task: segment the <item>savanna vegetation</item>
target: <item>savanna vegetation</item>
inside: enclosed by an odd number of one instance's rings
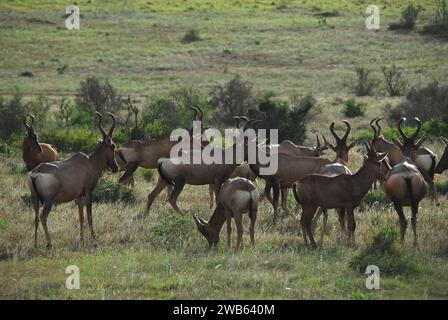
[[[314,146],[316,134],[330,136],[328,126],[334,120],[339,131],[342,119],[348,119],[353,127],[350,137],[364,143],[374,135],[368,123],[375,117],[385,116],[382,133],[385,138],[400,138],[395,122],[402,117],[418,117],[424,122],[421,135],[427,138],[426,146],[441,156],[444,148],[438,137],[448,137],[448,85],[446,78],[448,70],[448,7],[446,1],[379,1],[381,28],[378,32],[365,29],[365,9],[369,3],[362,1],[267,1],[261,0],[239,1],[77,1],[81,14],[81,30],[65,30],[65,1],[13,1],[0,3],[0,178],[0,297],[10,299],[118,299],[201,299],[205,298],[228,299],[446,299],[448,295],[448,258],[447,173],[435,176],[441,204],[437,207],[427,198],[422,202],[419,214],[420,249],[413,249],[410,230],[402,247],[398,240],[397,214],[380,189],[369,192],[357,212],[356,247],[347,247],[340,238],[336,213],[331,212],[324,247],[314,252],[305,247],[299,226],[300,209],[291,196],[288,203],[295,216],[283,216],[272,226],[272,206],[264,199],[260,204],[255,234],[256,248],[250,248],[247,231],[244,235],[245,249],[240,253],[228,252],[223,238],[216,252],[210,251],[190,215],[178,216],[165,201],[164,192],[155,203],[149,217],[143,220],[134,219],[143,210],[148,192],[154,187],[158,176],[157,171],[137,169],[135,187],[128,189],[117,184],[118,175],[107,172],[94,193],[93,219],[99,246],[93,247],[87,234],[84,246],[80,246],[77,208],[73,203],[57,205],[49,215],[49,227],[53,237],[54,250],[45,250],[43,230],[39,230],[39,249],[33,249],[33,216],[21,153],[21,145],[24,134],[23,115],[28,112],[35,116],[35,128],[41,142],[51,143],[64,159],[76,152],[92,152],[99,138],[94,111],[112,111],[118,116],[114,140],[119,147],[129,139],[161,138],[177,127],[189,128],[194,115],[187,105],[199,105],[205,112],[204,123],[222,129],[233,124],[233,114],[243,114],[263,120],[259,128],[279,128],[280,140],[287,139],[299,144]],[[179,199],[179,206],[188,213],[194,211],[207,220],[210,216],[207,187],[187,186]],[[381,271],[381,289],[372,291],[365,289],[365,266],[377,264]],[[65,267],[76,264],[81,270],[81,289],[68,291],[65,286]],[[354,171],[361,166],[365,148],[360,144],[350,152],[350,168]],[[255,182],[262,194],[264,181]],[[315,231],[320,233],[320,220]]]

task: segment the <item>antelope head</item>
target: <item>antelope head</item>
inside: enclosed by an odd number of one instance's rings
[[[198,106],[193,106],[189,105],[188,107],[194,111],[194,117],[193,121],[200,121],[201,123],[201,136],[199,137],[194,137],[193,132],[193,125],[188,131],[191,138],[197,138],[201,143],[204,147],[204,145],[202,142],[202,136],[206,130],[207,131],[210,127],[209,126],[207,127],[202,127],[203,115],[203,110],[197,105]],[[205,146],[207,144],[206,142]]]
[[[354,141],[347,145],[347,139],[349,134],[351,130],[351,125],[347,120],[343,120],[346,126],[346,131],[342,138],[338,136],[334,129],[335,124],[334,120],[330,126],[330,131],[335,139],[337,145],[334,145],[326,140],[325,136],[323,136],[324,142],[327,147],[336,152],[336,157],[343,160],[348,163],[348,157],[349,151],[357,145],[357,141]]]
[[[116,124],[116,119],[114,115],[108,112],[107,114],[112,118],[112,126],[107,134],[102,125],[103,117],[99,112],[96,112],[99,121],[98,123],[99,129],[102,134],[103,138],[97,149],[98,151],[101,147],[105,152],[105,158],[107,166],[111,169],[112,172],[118,172],[119,167],[116,161],[115,154],[115,145],[112,139],[112,135]]]
[[[436,173],[440,174],[444,171],[448,169],[448,139],[441,137],[441,139],[445,147],[444,153],[435,170]]]
[[[375,149],[372,144],[368,142],[365,145],[367,153],[364,157],[364,165],[370,165],[375,174],[376,179],[380,181],[384,181],[387,175],[391,168],[387,160],[387,153],[378,153]]]
[[[193,217],[197,227],[198,231],[205,237],[208,242],[210,247],[214,247],[218,244],[219,240],[219,233],[214,231],[210,226],[208,222],[205,220],[201,218],[194,213],[193,212]]]
[[[402,117],[398,123],[398,130],[403,140],[403,143],[394,138],[392,140],[396,146],[400,148],[404,156],[409,157],[413,160],[415,160],[415,152],[421,147],[425,140],[425,138],[421,138],[416,143],[416,139],[421,129],[422,125],[421,121],[416,117],[414,119],[417,123],[418,127],[412,136],[410,137],[405,134],[402,129],[402,123],[407,119]]]
[[[38,136],[35,132],[33,127],[35,120],[34,116],[32,115],[27,114],[24,118],[23,123],[27,130],[26,138],[30,143],[30,144],[34,150],[38,152],[38,153],[43,152],[43,150],[39,142]],[[31,117],[31,121],[30,124],[27,123],[27,117]]]

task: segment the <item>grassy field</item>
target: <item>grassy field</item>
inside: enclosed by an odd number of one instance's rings
[[[232,78],[236,72],[253,83],[256,90],[272,90],[284,97],[295,93],[314,94],[325,111],[310,122],[309,144],[314,133],[327,133],[330,121],[343,119],[340,100],[351,97],[356,65],[372,69],[375,78],[381,79],[380,66],[394,63],[403,69],[406,79],[413,85],[424,85],[434,79],[445,81],[448,68],[448,42],[422,35],[417,30],[431,18],[433,3],[418,0],[426,9],[416,31],[401,33],[387,31],[387,24],[399,20],[400,11],[409,1],[378,1],[382,15],[382,29],[377,32],[365,30],[363,13],[370,1],[190,1],[78,1],[82,16],[80,31],[69,31],[64,28],[65,1],[1,1],[0,6],[0,94],[9,95],[20,90],[25,96],[46,95],[55,99],[61,96],[73,96],[81,80],[93,75],[107,79],[122,92],[140,97],[152,94],[162,94],[180,86],[194,86],[206,91]],[[276,226],[272,226],[272,210],[266,201],[261,202],[256,230],[256,248],[250,248],[245,221],[245,250],[240,253],[227,252],[225,241],[221,241],[218,252],[211,252],[190,217],[180,218],[174,215],[163,194],[155,204],[149,218],[140,222],[133,217],[144,208],[147,193],[155,186],[155,180],[145,181],[142,170],[137,171],[136,191],[137,201],[134,205],[102,204],[94,206],[94,225],[100,244],[94,249],[87,235],[85,247],[79,248],[78,212],[73,204],[58,205],[50,214],[49,225],[55,248],[50,252],[46,252],[43,231],[39,230],[39,250],[33,248],[33,212],[21,199],[27,192],[21,158],[0,156],[0,298],[15,299],[181,299],[230,299],[241,298],[266,299],[448,299],[448,221],[446,196],[440,196],[441,206],[436,208],[427,198],[422,204],[419,217],[420,250],[412,248],[412,232],[408,232],[405,245],[399,248],[399,257],[416,267],[410,273],[399,268],[381,276],[381,289],[376,291],[365,290],[366,275],[348,266],[379,230],[389,225],[396,226],[397,216],[391,206],[376,206],[357,213],[356,248],[348,248],[339,240],[336,213],[331,213],[324,249],[310,252],[304,245],[297,218],[284,216]],[[207,220],[211,216],[206,188],[187,186],[180,198],[180,207],[188,212],[196,211]],[[386,102],[397,102],[400,98],[386,98],[381,91],[377,96],[358,99],[368,104],[367,117],[351,120],[354,135],[359,129],[367,129],[369,118],[383,114]],[[67,290],[65,268],[69,265],[78,265],[81,273],[81,290]],[[192,27],[200,32],[201,41],[186,44],[180,40]],[[360,166],[364,150],[359,146],[351,156],[350,166],[354,171]],[[338,11],[338,16],[327,18],[325,24],[319,23],[321,13]],[[441,155],[442,144],[433,140],[426,145]],[[34,78],[20,77],[23,71],[32,71]],[[290,205],[298,215],[298,208],[290,196]],[[67,65],[64,74],[58,74],[57,68]],[[448,180],[446,174],[437,177],[438,182]],[[261,191],[264,182],[258,182]]]

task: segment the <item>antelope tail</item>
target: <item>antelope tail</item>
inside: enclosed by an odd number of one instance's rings
[[[162,166],[162,162],[159,162],[157,168],[158,171],[161,178],[167,183],[172,186],[174,186],[175,185],[173,181],[167,176],[163,170]]]
[[[412,177],[411,177],[407,176],[409,177],[404,177],[405,182],[409,193],[409,195],[411,202],[412,206],[414,207],[416,206],[416,202],[413,195],[412,181]]]
[[[296,200],[301,206],[302,204],[302,203],[297,192],[297,185],[293,185],[293,193]]]
[[[30,182],[31,182],[32,191],[42,205],[43,203],[43,199],[41,195],[40,195],[38,190],[36,186],[36,184],[37,176],[34,176],[30,174],[28,176]]]

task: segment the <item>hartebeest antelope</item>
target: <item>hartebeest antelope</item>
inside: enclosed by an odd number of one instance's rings
[[[193,214],[197,227],[200,232],[207,240],[211,247],[216,247],[219,241],[219,235],[225,221],[227,224],[227,243],[229,250],[231,246],[231,219],[234,218],[237,230],[237,242],[236,246],[237,250],[243,248],[243,226],[242,219],[244,213],[248,212],[250,220],[249,232],[252,245],[255,246],[254,233],[254,229],[257,216],[258,200],[259,197],[257,189],[252,182],[244,178],[238,177],[239,178],[229,179],[223,184],[218,197],[217,205],[209,221],[208,222],[199,217],[195,214]]]
[[[414,245],[418,246],[417,229],[417,216],[419,204],[426,194],[427,185],[421,173],[416,166],[408,162],[408,160],[405,156],[401,162],[393,167],[384,184],[384,188],[387,198],[392,201],[399,218],[401,237],[401,242],[403,243],[407,225],[407,221],[403,211],[403,206],[410,206],[412,211],[412,216],[411,220],[414,234]]]
[[[396,146],[400,148],[403,156],[410,158],[419,170],[429,187],[430,194],[434,202],[439,205],[437,196],[437,192],[434,181],[434,177],[437,160],[437,155],[429,149],[422,147],[422,145],[426,138],[421,138],[416,142],[417,137],[421,129],[422,125],[421,121],[417,118],[413,118],[417,123],[417,128],[412,136],[408,137],[403,131],[401,125],[407,119],[401,118],[398,124],[398,130],[403,140],[403,142],[398,141],[397,139],[392,139]]]
[[[325,136],[323,136],[325,145],[336,153],[336,159],[340,159],[348,163],[349,155],[349,151],[357,145],[357,140],[353,141],[349,144],[347,143],[347,139],[351,130],[351,125],[347,120],[343,120],[346,126],[346,131],[342,137],[343,138],[339,137],[334,128],[335,122],[333,121],[330,126],[330,131],[335,139],[336,143],[335,145],[325,139]]]
[[[182,211],[177,206],[177,199],[186,184],[193,185],[208,185],[213,184],[214,188],[215,197],[218,197],[219,192],[222,185],[232,174],[237,167],[242,164],[241,159],[237,159],[237,152],[238,144],[235,142],[232,146],[225,148],[214,146],[211,152],[216,155],[221,152],[220,159],[226,159],[225,163],[212,163],[208,164],[203,161],[200,163],[179,163],[178,159],[164,158],[159,159],[158,164],[158,169],[160,177],[155,189],[148,197],[147,205],[144,214],[147,215],[151,207],[153,202],[159,193],[168,185],[174,186],[174,190],[172,191],[168,201],[176,212],[182,215]],[[242,131],[245,132],[249,124],[257,120],[249,120]],[[190,154],[198,151],[191,151],[187,154]],[[247,151],[243,154],[247,157]],[[245,143],[244,147],[247,147]]]
[[[116,149],[115,152],[115,156],[117,163],[119,167],[119,171],[124,171],[126,170],[127,164],[124,159],[123,157],[120,149]],[[133,174],[123,183],[125,185],[134,187],[135,182]]]
[[[35,120],[34,115],[28,115],[24,117],[23,123],[27,130],[27,134],[23,140],[22,149],[23,152],[22,157],[26,165],[27,170],[30,171],[31,170],[41,163],[48,162],[56,161],[58,158],[58,153],[50,144],[40,143],[37,135],[33,127]],[[30,124],[27,123],[27,117],[31,118]]]
[[[89,156],[82,153],[78,153],[67,160],[41,164],[27,174],[27,178],[32,197],[32,201],[35,213],[35,245],[37,248],[37,232],[40,219],[46,235],[48,250],[52,247],[51,240],[47,226],[47,219],[52,207],[56,203],[65,203],[74,200],[78,204],[80,227],[80,240],[83,244],[83,228],[84,218],[83,209],[85,204],[87,211],[87,218],[93,241],[96,242],[93,228],[92,209],[92,193],[104,171],[109,167],[113,173],[118,171],[118,166],[115,159],[115,155],[114,151],[115,147],[112,138],[113,131],[115,126],[115,116],[109,113],[113,121],[112,126],[107,134],[102,126],[102,122],[103,118],[101,114],[97,113],[99,120],[99,128],[103,137],[102,141],[98,143],[94,152]],[[39,216],[40,204],[43,204],[43,209]]]
[[[440,160],[435,170],[435,173],[441,174],[446,170],[448,169],[448,139],[441,137],[441,139],[445,147],[443,155]]]
[[[384,180],[386,173],[381,165],[388,154],[382,153],[377,153],[371,145],[366,144],[367,151],[367,155],[361,168],[354,175],[344,174],[333,177],[315,174],[309,175],[304,178],[295,184],[293,188],[295,198],[302,207],[301,225],[305,243],[308,244],[307,236],[308,236],[312,247],[317,247],[312,233],[312,221],[317,209],[320,207],[326,209],[334,209],[343,208],[346,210],[348,227],[349,239],[351,243],[354,243],[354,233],[356,226],[354,215],[354,211],[359,205],[362,199],[369,190],[375,179]]]
[[[384,118],[380,117],[381,118],[375,118],[369,123],[372,129],[374,134],[371,142],[374,148],[379,152],[384,152],[388,153],[389,165],[393,166],[401,162],[402,157],[402,153],[399,147],[397,147],[394,143],[389,141],[384,138],[381,134],[382,126],[381,128],[380,121]]]

